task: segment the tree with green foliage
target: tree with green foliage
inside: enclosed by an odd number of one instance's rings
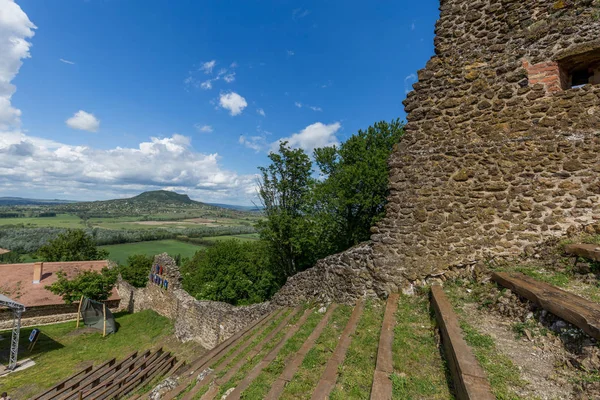
[[[88,236],[83,230],[75,229],[61,234],[55,239],[51,240],[45,245],[38,250],[38,254],[41,259],[45,261],[78,261],[99,260],[106,259],[109,253],[105,250],[98,249],[92,237]]]
[[[387,162],[395,144],[399,142],[404,132],[403,123],[397,119],[390,122],[382,121],[368,127],[366,131],[361,130],[338,147],[334,146],[315,149],[314,156],[316,164],[325,178],[315,184],[311,199],[313,219],[318,222],[322,238],[318,241],[325,247],[321,252],[332,254],[346,249],[370,238],[370,228],[385,215],[385,206],[389,192],[389,170]]]
[[[192,259],[184,263],[181,269],[183,280],[183,288],[190,294],[199,299],[221,301],[236,305],[250,304],[264,301],[270,298],[278,288],[274,277],[270,270],[268,254],[264,245],[260,242],[246,243],[233,239],[229,240],[218,241],[206,250],[198,251]]]
[[[129,255],[127,259],[127,264],[119,267],[119,271],[123,279],[135,287],[145,287],[148,281],[148,277],[153,263],[153,257],[141,254]]]
[[[98,301],[103,301],[108,299],[116,282],[117,274],[117,270],[104,267],[101,272],[93,271],[83,271],[71,279],[69,279],[64,271],[57,272],[57,280],[50,285],[45,286],[45,288],[58,295],[62,296],[63,300],[68,304],[79,301],[82,296]]]
[[[292,149],[285,141],[280,143],[278,153],[272,152],[268,155],[272,163],[267,167],[259,167],[262,177],[259,183],[259,195],[266,218],[258,224],[261,239],[267,243],[270,249],[273,265],[277,267],[278,278],[283,279],[309,267],[313,261],[310,250],[312,243],[312,237],[306,233],[310,230],[310,220],[306,218],[307,202],[313,180],[312,175],[312,164],[309,158],[302,149]]]
[[[22,262],[22,258],[20,254],[16,252],[12,251],[2,254],[0,254],[0,264],[7,264],[20,263]]]

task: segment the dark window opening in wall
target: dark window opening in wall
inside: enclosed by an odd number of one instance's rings
[[[586,52],[567,57],[558,61],[560,69],[560,75],[561,85],[563,89],[578,88],[590,84],[600,84],[600,49],[596,49],[591,51]]]

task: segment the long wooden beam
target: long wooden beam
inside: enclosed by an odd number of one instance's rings
[[[510,273],[496,272],[492,274],[492,280],[507,288],[543,308],[553,314],[578,327],[590,336],[596,339],[600,340],[600,305],[576,295],[519,273]]]
[[[431,287],[432,303],[440,330],[443,344],[453,379],[455,391],[455,395],[458,400],[494,400],[497,398],[492,394],[490,385],[484,372],[471,350],[463,338],[461,329],[456,315],[441,286],[435,285]]]

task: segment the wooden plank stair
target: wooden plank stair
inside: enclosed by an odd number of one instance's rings
[[[272,331],[246,355],[239,360],[233,367],[229,368],[226,374],[222,377],[214,380],[208,392],[203,395],[201,399],[206,400],[213,399],[218,394],[220,387],[228,382],[242,367],[246,363],[252,360],[261,352],[265,345],[271,341],[278,333],[286,327],[291,319],[300,311],[301,307],[296,307],[293,311],[289,313],[279,325]],[[196,385],[201,387],[207,385],[209,380],[204,380],[204,381]],[[184,397],[184,400],[189,400],[194,397],[188,393],[188,396]],[[198,392],[200,388],[197,388],[194,394]]]
[[[600,305],[576,295],[519,273],[492,273],[492,280],[507,288],[561,318],[580,328],[591,337],[600,340]]]
[[[566,246],[565,247],[565,252],[572,255],[581,257],[596,261],[600,261],[600,246],[591,244],[571,244]]]
[[[320,400],[328,398],[336,383],[338,372],[338,367],[343,364],[346,353],[350,345],[352,339],[351,335],[355,332],[360,317],[364,307],[364,300],[359,300],[355,306],[353,311],[342,334],[334,352],[329,360],[317,386],[312,395],[311,400]]]
[[[461,329],[456,315],[441,286],[435,284],[431,289],[431,299],[438,323],[445,351],[452,376],[455,389],[455,395],[458,400],[494,400],[496,397],[492,394],[491,389],[486,376],[470,348],[463,338]]]
[[[389,377],[394,371],[393,364],[393,354],[392,347],[394,335],[395,316],[398,306],[399,294],[395,293],[390,295],[387,300],[380,336],[378,350],[376,365],[371,393],[371,400],[391,400],[392,396],[392,382]]]
[[[185,369],[178,385],[172,390],[168,392],[163,396],[163,400],[171,400],[175,398],[188,388],[189,385],[193,383],[196,378],[197,373],[201,372],[203,369],[217,361],[227,353],[229,349],[233,348],[240,342],[244,340],[246,334],[255,328],[259,329],[270,321],[274,319],[287,309],[280,309],[265,315],[262,318],[256,321],[211,350],[206,354],[194,361],[189,368]],[[141,398],[144,398],[149,392]]]
[[[329,307],[327,311],[319,323],[290,362],[286,363],[286,367],[281,374],[273,384],[269,392],[266,397],[267,400],[277,400],[283,392],[286,384],[291,381],[294,375],[300,366],[309,350],[313,347],[316,341],[323,331],[335,309],[337,308],[337,304],[333,303]]]

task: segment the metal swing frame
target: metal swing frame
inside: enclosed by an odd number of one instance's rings
[[[21,321],[21,315],[25,310],[25,306],[12,300],[4,295],[0,294],[0,307],[5,307],[11,309],[13,312],[13,322],[10,353],[9,362],[7,369],[13,371],[17,366],[18,351]]]

